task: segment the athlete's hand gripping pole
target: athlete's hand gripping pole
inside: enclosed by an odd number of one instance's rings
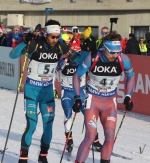
[[[68,142],[71,132],[73,126],[76,116],[77,113],[75,113],[73,118],[71,126],[69,132],[66,142],[64,147],[60,161],[60,163],[61,163],[64,155],[64,153],[66,149]]]
[[[124,100],[124,104],[127,111],[131,111],[133,108],[133,102],[132,102],[130,97],[128,96],[126,96]]]
[[[14,105],[12,113],[10,122],[8,131],[5,143],[4,148],[2,154],[1,163],[3,163],[3,159],[4,159],[5,152],[7,148],[6,148],[9,136],[12,123],[14,115],[15,110],[18,97],[18,95],[20,91],[21,86],[24,73],[25,67],[27,62],[28,52],[29,45],[28,44],[27,50],[25,54],[24,62],[23,65],[21,74],[19,82],[16,96]]]
[[[75,97],[74,95],[74,102],[73,107],[72,107],[74,112],[76,113],[80,112],[80,110],[82,106],[82,104],[80,96],[76,95]]]

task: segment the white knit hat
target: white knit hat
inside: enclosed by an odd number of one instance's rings
[[[73,26],[72,29],[72,33],[75,29],[78,30],[79,33],[79,28],[77,26]]]

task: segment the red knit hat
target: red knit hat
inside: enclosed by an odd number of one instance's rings
[[[63,29],[63,32],[67,32],[68,31],[66,27],[63,27],[62,31]]]

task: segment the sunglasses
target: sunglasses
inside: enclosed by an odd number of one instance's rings
[[[51,35],[51,37],[50,35],[51,39],[59,39],[60,38],[60,34],[59,36],[55,36]]]
[[[78,33],[78,29],[74,29],[73,31],[74,33]]]
[[[39,31],[34,31],[37,32],[41,32]]]
[[[113,55],[114,54],[121,54],[121,51],[117,52],[109,51],[109,53]]]
[[[104,35],[108,34],[108,32],[101,32],[102,35]]]

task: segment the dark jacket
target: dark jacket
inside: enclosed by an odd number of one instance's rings
[[[96,51],[96,41],[95,37],[91,35],[91,36],[84,40],[83,41],[81,45],[81,49],[85,51]]]
[[[0,37],[0,46],[7,46],[7,41],[5,36],[4,33],[2,37]]]
[[[140,51],[139,45],[138,41],[134,38],[130,38],[132,39],[129,39],[126,45],[125,54],[135,54],[140,55],[141,54]]]

